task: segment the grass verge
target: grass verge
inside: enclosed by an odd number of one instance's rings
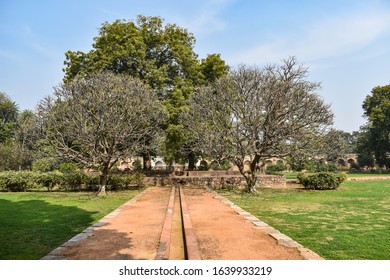
[[[347,177],[349,178],[374,177],[379,177],[377,178],[386,177],[390,177],[390,174],[385,174],[387,173],[382,174],[372,173],[351,173],[347,172]],[[284,175],[286,179],[297,179],[298,172],[285,172]],[[314,173],[307,173],[310,174],[316,174]]]
[[[6,193],[0,193],[0,259],[7,260],[16,260],[20,259],[27,260],[39,259],[106,215],[139,193],[140,189],[131,191],[115,192],[110,192],[108,196],[101,196],[97,197],[90,193],[44,192]]]
[[[320,191],[289,189],[272,189],[266,188],[258,189],[256,196],[237,192],[220,192],[225,197],[293,239],[327,259],[343,260],[356,260],[360,259],[369,260],[390,259],[390,181],[347,181],[338,190]]]

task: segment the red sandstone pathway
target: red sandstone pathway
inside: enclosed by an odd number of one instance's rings
[[[107,216],[100,221],[102,225],[94,228],[89,237],[79,241],[72,245],[68,246],[57,255],[60,258],[79,260],[109,260],[122,259],[151,260],[155,259],[156,253],[156,248],[158,248],[161,231],[166,212],[167,204],[170,192],[170,188],[149,188],[141,195],[137,201],[121,208],[121,211],[113,215],[113,217]]]
[[[286,260],[311,258],[320,259],[316,254],[305,249],[297,243],[260,221],[255,222],[260,226],[253,225],[253,217],[248,213],[237,214],[237,207],[222,203],[216,195],[199,188],[185,188],[184,191],[193,227],[193,231],[197,240],[201,258],[205,260],[244,260],[255,259]],[[154,260],[158,251],[160,237],[169,199],[171,188],[154,187],[146,190],[137,200],[124,205],[117,211],[107,216],[94,226],[88,229],[82,234],[68,241],[65,245],[55,250],[43,259],[89,259],[96,260],[121,259]],[[270,236],[271,232],[274,237]]]

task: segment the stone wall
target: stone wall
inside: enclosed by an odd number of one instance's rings
[[[246,185],[246,181],[242,175],[233,175],[225,174],[205,173],[199,174],[191,172],[193,174],[186,176],[150,177],[145,177],[144,181],[145,185],[154,186],[182,185],[185,186],[207,186],[213,189],[225,188],[229,189],[238,188],[244,188]],[[259,175],[258,178],[257,185],[261,187],[262,186],[286,186],[286,180],[284,176],[266,175]]]

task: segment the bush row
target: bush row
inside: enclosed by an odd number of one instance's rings
[[[342,182],[346,180],[347,176],[344,172],[337,174],[333,173],[321,172],[320,173],[312,174],[310,175],[306,173],[298,173],[297,177],[300,183],[301,184],[307,189],[314,189],[319,190],[334,189],[338,188]]]
[[[97,190],[99,183],[99,176],[87,174],[80,172],[62,172],[58,171],[44,172],[16,171],[7,171],[5,172],[0,172],[0,189],[4,191],[23,191],[36,190],[45,188],[49,191],[54,189],[71,191],[90,190],[88,191]],[[130,175],[111,175],[108,181],[108,190],[124,190],[142,187],[144,175],[138,173]]]

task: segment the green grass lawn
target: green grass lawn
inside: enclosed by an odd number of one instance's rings
[[[387,173],[382,174],[372,173],[347,173],[347,176],[352,178],[353,177],[390,177],[390,174],[385,174]]]
[[[39,259],[47,254],[52,250],[62,244],[130,199],[140,192],[138,189],[134,191],[114,192],[110,192],[108,196],[95,197],[92,193],[40,192],[10,193],[0,193],[0,259],[6,260],[9,259],[22,259],[26,260]]]
[[[314,251],[326,259],[332,259],[336,260],[381,259],[390,260],[390,181],[345,181],[338,190],[320,191],[289,189],[271,189],[267,188],[259,189],[255,196],[238,192],[220,192],[224,196],[244,209],[295,240],[304,246]]]
[[[351,178],[366,177],[389,177],[390,175],[390,174],[386,174],[368,173],[348,173],[347,171],[347,177]],[[297,179],[298,172],[285,172],[284,175],[286,179]],[[311,174],[315,174],[313,173],[308,173]]]

